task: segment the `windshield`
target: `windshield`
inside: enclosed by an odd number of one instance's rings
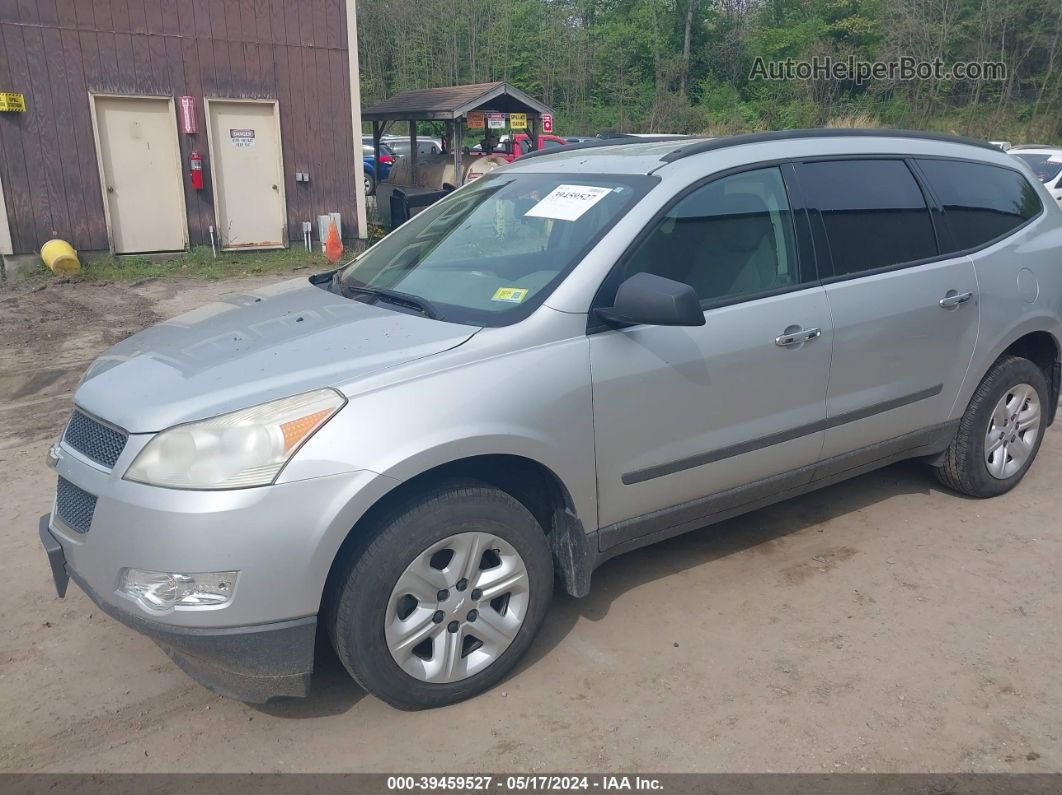
[[[436,316],[451,322],[492,326],[507,325],[529,315],[613,224],[658,180],[653,177],[502,173],[482,177],[420,213],[353,261],[336,275],[337,286],[353,294],[363,287],[397,292],[429,302]]]
[[[1056,178],[1062,170],[1062,155],[1036,154],[1015,154],[1015,156],[1026,162],[1032,169],[1041,182],[1046,184]]]

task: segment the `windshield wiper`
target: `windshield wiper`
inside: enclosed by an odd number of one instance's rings
[[[422,297],[398,291],[382,288],[366,286],[356,286],[342,283],[337,278],[334,282],[342,294],[351,293],[372,296],[389,303],[413,309],[431,319],[442,320],[443,316],[431,301]]]

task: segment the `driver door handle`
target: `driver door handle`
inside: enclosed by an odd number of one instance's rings
[[[965,303],[972,299],[973,292],[958,293],[954,291],[949,291],[947,295],[939,300],[939,306],[946,309],[955,307]]]
[[[821,329],[817,327],[813,328],[805,329],[789,332],[788,330],[781,335],[775,338],[775,344],[781,347],[786,347],[795,346],[815,339],[821,335]]]

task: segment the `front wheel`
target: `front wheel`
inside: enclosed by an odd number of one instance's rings
[[[952,489],[974,497],[990,497],[1005,493],[1017,485],[1031,466],[1042,442],[1049,392],[1043,372],[1031,360],[1007,355],[997,362],[978,386],[962,418],[955,438],[945,453],[944,464],[937,469],[938,479]]]
[[[474,481],[453,481],[430,492],[406,500],[368,529],[376,535],[362,554],[348,565],[337,585],[329,628],[336,651],[347,670],[365,689],[398,708],[417,709],[445,705],[479,694],[499,681],[518,661],[541,626],[553,592],[552,560],[543,529],[527,509],[507,493]]]
[[[375,195],[376,189],[376,180],[374,176],[368,173],[364,173],[364,191],[366,196],[370,196]]]

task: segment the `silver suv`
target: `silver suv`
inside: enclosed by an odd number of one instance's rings
[[[504,677],[534,640],[557,582],[572,596],[586,595],[594,568],[610,557],[907,458],[922,458],[951,489],[980,498],[1003,494],[1023,479],[1053,418],[1059,394],[1062,327],[1062,211],[1021,163],[985,143],[904,132],[828,130],[581,146],[526,157],[455,191],[339,270],[215,302],[132,336],[96,360],[75,393],[76,408],[50,458],[59,475],[56,502],[39,526],[60,595],[71,577],[104,611],[159,642],[185,671],[217,692],[250,701],[308,693],[317,630],[326,632],[347,670],[364,688],[401,709],[442,705],[477,694]]]

